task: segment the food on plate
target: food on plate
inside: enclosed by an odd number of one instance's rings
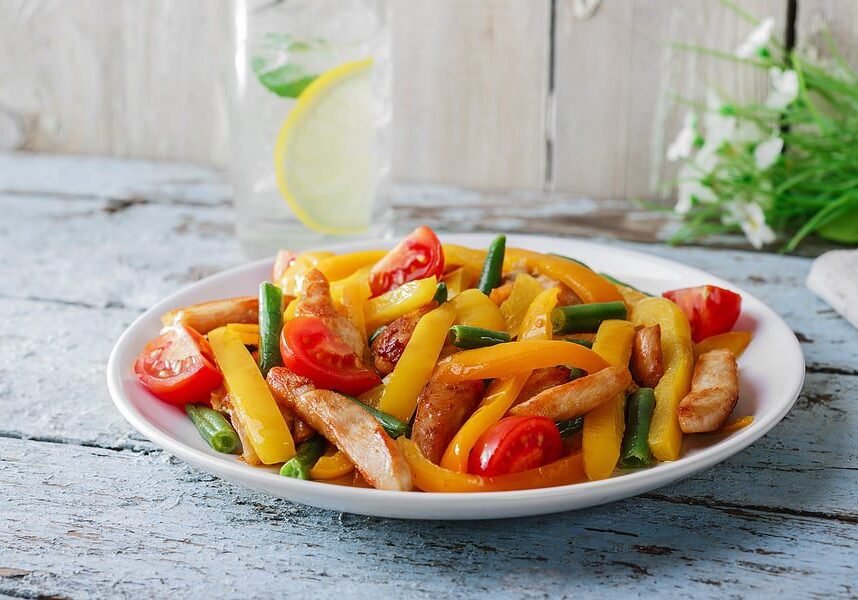
[[[398,491],[465,492],[521,490],[599,480],[681,457],[683,435],[736,432],[754,419],[749,414],[729,421],[739,397],[738,357],[751,341],[751,332],[732,331],[741,311],[741,296],[711,285],[669,291],[654,297],[573,258],[508,247],[505,235],[496,237],[484,250],[443,243],[429,227],[420,226],[389,251],[367,250],[338,255],[322,251],[278,253],[269,281],[261,282],[256,296],[222,299],[173,310],[163,316],[164,330],[142,350],[132,369],[154,399],[182,407],[213,451],[236,455],[249,465],[277,468],[282,477]]]

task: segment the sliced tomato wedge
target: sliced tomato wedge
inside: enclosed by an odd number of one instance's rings
[[[222,375],[217,366],[210,347],[204,337],[190,327],[178,324],[169,328],[158,337],[148,343],[134,364],[134,371],[139,381],[154,395],[164,401],[181,406],[188,403],[209,403],[211,392],[222,384]]]
[[[691,327],[693,341],[698,342],[708,337],[730,331],[737,321],[741,311],[741,296],[729,290],[710,285],[679,289],[666,292],[662,295],[678,305],[688,319]]]
[[[469,454],[468,472],[475,475],[488,476],[499,476],[537,468],[557,460],[561,456],[563,446],[560,433],[554,422],[549,418],[537,416],[515,416],[502,419],[492,426],[479,438]]]
[[[440,277],[444,270],[444,253],[439,239],[432,229],[426,226],[421,226],[416,229],[372,267],[370,274],[370,287],[374,297],[396,288],[408,282],[433,276]]]
[[[336,391],[355,396],[365,392],[381,383],[379,376],[373,371],[367,368],[347,344],[334,334],[321,318],[313,316],[304,316],[294,318],[286,322],[283,328],[280,341],[281,353],[284,365],[295,373],[311,380],[317,387]]]

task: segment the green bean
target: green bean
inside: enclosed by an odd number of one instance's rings
[[[653,388],[640,388],[629,397],[626,404],[626,426],[621,448],[620,465],[625,468],[639,468],[648,466],[651,462],[651,454],[648,442],[648,437],[655,401]]]
[[[281,467],[280,474],[282,476],[304,480],[308,480],[310,471],[322,455],[327,447],[327,441],[320,435],[314,435],[313,437],[300,444],[295,455]]]
[[[387,325],[382,325],[375,329],[369,337],[368,342],[370,346],[375,340],[387,327]]]
[[[448,297],[448,289],[446,283],[442,281],[437,284],[435,295],[433,297],[433,301],[437,302],[440,305],[447,301]]]
[[[490,346],[511,341],[510,335],[505,332],[498,331],[476,327],[461,325],[453,325],[449,331],[449,337],[450,341],[454,346],[465,349],[471,349]]]
[[[272,367],[282,366],[282,361],[279,344],[282,327],[282,290],[271,282],[262,282],[259,289],[259,336],[260,340],[258,356],[259,366],[264,378]]]
[[[595,332],[597,331],[602,321],[610,319],[626,319],[627,311],[625,303],[621,301],[584,304],[558,307],[553,310],[551,316],[555,334]]]
[[[394,439],[404,435],[410,435],[410,428],[408,424],[389,414],[379,410],[353,397],[348,397],[353,401],[376,418],[388,434]]]
[[[584,416],[581,416],[568,420],[557,422],[556,424],[562,438],[566,438],[582,430],[584,423]]]
[[[631,289],[647,296],[652,296],[652,295],[637,288],[606,273],[599,273],[602,277],[606,279],[612,283]]]
[[[502,277],[502,271],[504,259],[506,239],[504,235],[500,235],[493,240],[488,249],[483,267],[478,281],[477,288],[486,295],[490,294],[491,290],[499,285]]]
[[[215,451],[225,453],[235,453],[240,447],[240,438],[229,422],[221,413],[201,404],[185,404],[185,412],[194,424],[200,434]]]
[[[592,348],[593,344],[593,342],[589,340],[579,339],[570,339],[568,337],[566,341],[577,344],[583,346],[587,348]]]

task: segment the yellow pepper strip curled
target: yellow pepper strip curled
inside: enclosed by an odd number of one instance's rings
[[[333,256],[333,252],[319,251],[317,252],[304,252],[298,255],[294,262],[285,270],[279,280],[274,282],[282,289],[284,295],[291,296],[299,296],[303,290],[304,280],[305,276],[323,260]]]
[[[444,276],[443,280],[447,286],[448,290],[448,300],[452,298],[473,286],[478,276],[467,267],[459,267]]]
[[[506,253],[507,260],[513,265],[517,262],[524,261],[528,268],[568,286],[585,303],[616,301],[624,300],[616,286],[606,279],[583,265],[563,258],[514,248],[509,248]]]
[[[236,333],[231,331],[225,326],[209,332],[208,339],[216,360],[223,374],[225,386],[232,400],[233,408],[239,415],[254,451],[264,464],[284,463],[295,455],[295,446],[287,425],[256,363]]]
[[[506,325],[499,309],[485,294],[476,289],[468,289],[454,297],[450,302],[456,312],[455,324],[500,331],[506,331]]]
[[[429,278],[413,281],[365,302],[364,311],[367,331],[372,332],[379,326],[387,324],[411,311],[421,307],[431,302],[436,292],[437,281],[434,276]]]
[[[530,306],[536,297],[544,291],[542,285],[534,278],[526,274],[520,274],[515,279],[509,296],[499,307],[502,316],[506,324],[506,331],[513,337],[518,337],[522,329],[522,324]]]
[[[550,314],[557,304],[560,288],[554,287],[543,291],[534,298],[523,319],[519,337],[520,341],[543,339],[550,340],[553,334],[553,327]]]
[[[619,393],[617,397],[604,403],[585,415],[584,420],[582,446],[585,473],[590,480],[604,479],[610,476],[616,466],[619,457],[625,425],[625,393]],[[635,329],[632,323],[622,320],[606,320],[601,323],[593,344],[593,351],[601,356],[612,366],[628,366]]]
[[[455,311],[449,303],[445,303],[421,317],[401,357],[390,376],[378,404],[378,409],[406,422],[410,419],[416,407],[417,398],[429,379],[435,364],[447,338],[448,332],[455,316]]]
[[[743,331],[732,331],[726,333],[715,335],[704,339],[694,345],[694,355],[695,363],[698,356],[712,350],[719,349],[725,349],[730,350],[734,357],[738,359],[750,343],[752,336],[751,332]]]
[[[244,345],[257,346],[259,345],[259,328],[258,324],[251,324],[231,323],[226,325],[228,330],[236,334],[240,338]]]
[[[329,456],[322,456],[310,470],[309,475],[312,480],[322,480],[326,481],[339,478],[352,472],[355,467],[342,452],[338,451]]]
[[[507,377],[541,368],[559,365],[576,366],[592,374],[608,366],[605,360],[591,350],[579,345],[560,340],[530,340],[498,344],[490,347],[462,351],[444,359],[438,363],[436,378],[441,382],[452,383],[464,380],[468,380]]]
[[[403,436],[397,439],[405,458],[411,468],[413,480],[416,487],[426,492],[486,492],[519,490],[560,486],[579,482],[584,478],[581,453],[577,452],[547,465],[537,468],[501,476],[485,477],[453,471],[434,464],[423,456],[415,443]]]
[[[485,397],[480,406],[461,427],[449,444],[440,462],[441,467],[454,471],[463,473],[467,471],[468,458],[471,450],[480,436],[490,427],[499,421],[509,409],[530,376],[530,371],[510,377],[494,381],[488,389]]]
[[[358,330],[365,341],[367,336],[364,308],[366,303],[371,296],[371,292],[367,278],[356,278],[347,280],[342,289],[342,296],[340,302],[345,309],[348,317]]]
[[[468,268],[473,272],[480,273],[485,262],[486,254],[486,250],[479,250],[453,244],[444,244],[443,248],[446,266],[464,266]]]
[[[655,389],[655,405],[648,440],[651,451],[656,458],[663,461],[676,460],[679,456],[682,438],[682,434],[678,421],[678,405],[690,388],[693,366],[693,350],[690,327],[685,316],[675,303],[663,298],[653,297],[638,302],[634,307],[632,313],[632,322],[637,326],[661,325],[662,356],[665,372]]]
[[[329,257],[324,259],[319,262],[316,268],[325,275],[327,279],[331,282],[346,278],[363,268],[372,266],[388,253],[384,250],[367,250]]]

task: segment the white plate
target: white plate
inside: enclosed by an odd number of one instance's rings
[[[216,453],[210,449],[181,410],[156,400],[135,380],[131,365],[148,340],[158,335],[161,314],[180,306],[225,297],[255,294],[259,283],[270,275],[271,260],[257,261],[207,278],[177,292],[150,308],[123,333],[111,353],[107,371],[109,389],[115,404],[132,426],[159,446],[194,465],[233,482],[270,493],[281,498],[323,508],[368,515],[420,519],[481,519],[535,515],[588,507],[640,494],[713,466],[747,447],[777,424],[791,408],[802,388],[805,369],[803,354],[792,331],[776,313],[748,293],[713,275],[678,263],[639,253],[578,240],[514,235],[508,238],[508,245],[577,257],[593,267],[654,293],[677,288],[710,283],[734,290],[743,296],[743,313],[736,328],[754,331],[754,340],[740,360],[741,397],[734,415],[754,415],[753,424],[726,437],[687,436],[681,459],[640,471],[614,475],[611,479],[536,490],[483,493],[478,495],[380,491],[297,480],[279,476],[273,468],[249,467],[233,456]],[[479,248],[488,246],[491,235],[443,235],[443,241]],[[340,252],[391,246],[391,241],[344,245],[331,249]]]

